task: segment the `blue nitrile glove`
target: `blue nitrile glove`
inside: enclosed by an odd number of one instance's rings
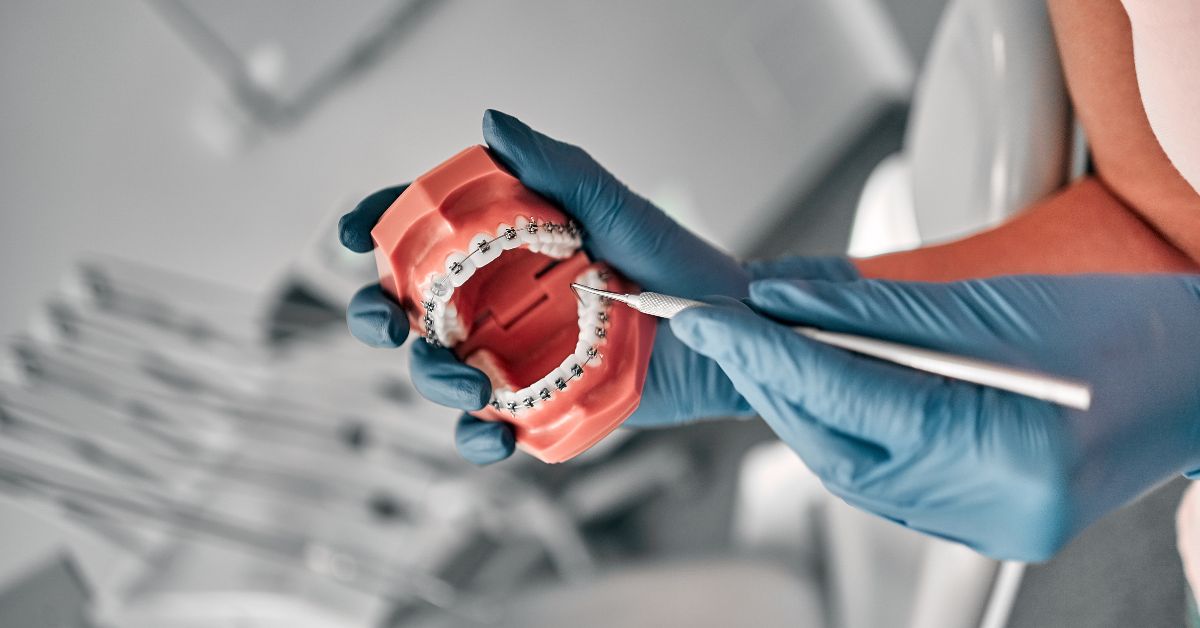
[[[488,110],[483,119],[483,135],[494,156],[529,188],[540,193],[578,222],[584,231],[584,249],[595,259],[604,260],[645,289],[694,298],[710,294],[745,297],[751,276],[846,280],[858,277],[852,265],[842,258],[811,258],[742,265],[673,221],[657,207],[629,190],[580,148],[545,137],[510,115]],[[699,418],[747,414],[750,408],[715,364],[679,343],[663,324],[657,332],[640,406],[626,424],[645,427],[676,424]],[[413,342],[412,373],[414,385],[422,395],[439,404],[470,411],[482,408],[491,396],[490,382],[482,372],[457,360],[449,350]],[[408,325],[401,309],[375,284],[362,289],[349,304],[348,321],[351,332],[366,344],[379,347],[398,347],[408,335]],[[481,421],[465,414],[458,424],[456,440],[460,453],[469,461],[482,465],[504,459],[514,451],[513,433],[507,424]],[[372,246],[369,230],[405,187],[401,186],[371,194],[340,221],[342,244],[357,252],[369,252]]]
[[[730,299],[717,299],[717,305],[683,311],[670,322],[675,334],[690,347],[718,361],[734,386],[835,494],[851,504],[929,534],[956,540],[997,559],[1045,560],[1091,522],[1176,474],[1200,467],[1200,277],[1177,275],[1092,275],[1068,277],[1022,276],[944,284],[862,281],[841,283],[771,280],[752,283],[749,304],[779,324]],[[1023,396],[927,374],[816,343],[791,331],[786,324],[800,324],[885,339],[1085,380],[1094,387],[1090,411],[1071,410]]]

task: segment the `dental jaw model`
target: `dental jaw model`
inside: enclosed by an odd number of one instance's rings
[[[546,462],[561,462],[574,457],[606,436],[638,407],[655,331],[655,320],[586,293],[578,295],[569,286],[573,282],[612,291],[637,292],[637,288],[600,261],[590,261],[581,247],[583,234],[574,222],[499,166],[482,145],[469,148],[417,179],[382,216],[372,231],[381,284],[404,307],[413,329],[429,343],[450,348],[463,361],[483,371],[492,382],[493,398],[473,416],[512,423],[518,447]]]

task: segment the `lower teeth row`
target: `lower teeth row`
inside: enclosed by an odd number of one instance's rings
[[[575,352],[565,360],[561,366],[530,387],[517,391],[506,388],[497,390],[489,403],[495,410],[505,410],[514,415],[521,410],[531,409],[552,399],[555,394],[565,391],[570,383],[584,375],[584,368],[598,365],[602,359],[598,346],[606,341],[610,319],[608,311],[611,303],[607,300],[589,294],[585,297],[581,295],[579,326],[580,332]],[[600,289],[607,288],[607,274],[590,270],[577,279],[578,283]]]

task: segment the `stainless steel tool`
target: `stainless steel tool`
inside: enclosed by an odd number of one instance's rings
[[[915,369],[959,380],[1008,391],[1080,410],[1087,410],[1091,403],[1091,388],[1086,382],[1064,378],[975,359],[852,334],[826,331],[806,326],[794,326],[794,330],[812,340]],[[640,312],[662,318],[670,319],[683,310],[706,304],[702,302],[648,291],[637,294],[622,294],[573,283],[572,288],[625,304]]]

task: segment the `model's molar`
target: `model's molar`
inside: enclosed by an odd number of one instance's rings
[[[466,338],[465,326],[459,316],[456,307],[452,304],[448,304],[442,311],[441,315],[432,317],[434,332],[441,342],[448,346],[452,346]]]
[[[497,228],[496,235],[496,241],[504,251],[511,250],[520,247],[523,243],[515,228],[507,224],[502,224]]]

